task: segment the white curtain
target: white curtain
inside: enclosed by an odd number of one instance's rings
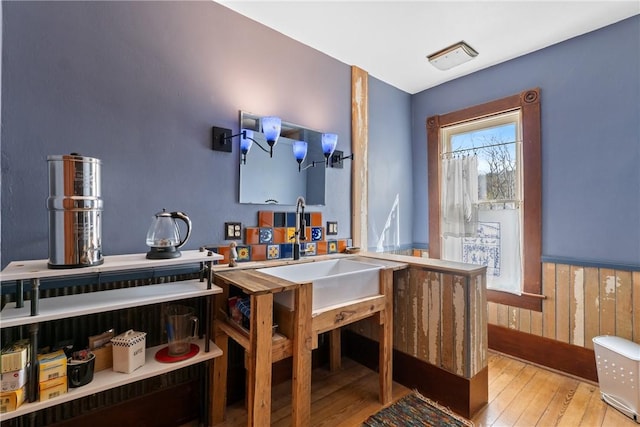
[[[521,280],[522,266],[520,242],[520,210],[518,205],[510,203],[485,204],[482,209],[478,209],[478,183],[477,160],[475,156],[455,159],[442,159],[442,232],[441,259],[483,265],[487,266],[487,288],[517,294],[521,294]]]
[[[478,212],[478,175],[477,158],[474,156],[457,158],[443,159],[442,164],[442,218],[443,236],[459,237],[464,236],[474,236],[477,230]]]

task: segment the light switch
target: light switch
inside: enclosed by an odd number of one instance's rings
[[[327,221],[327,225],[326,229],[327,231],[327,235],[337,235],[338,233],[338,223],[334,221]]]

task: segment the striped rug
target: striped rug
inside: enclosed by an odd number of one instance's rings
[[[366,420],[363,425],[369,427],[388,427],[392,426],[396,427],[423,426],[446,426],[473,427],[473,423],[452,412],[452,411],[444,407],[414,391],[414,392],[404,397],[388,407],[383,409]]]

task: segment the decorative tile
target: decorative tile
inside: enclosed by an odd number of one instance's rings
[[[305,237],[304,241],[310,242],[311,240],[312,242],[312,232],[311,227],[306,227],[305,230]]]
[[[289,227],[285,230],[287,230],[286,235],[286,242],[284,243],[293,242],[295,239],[295,227]]]
[[[317,254],[317,249],[315,241],[314,243],[307,243],[303,244],[303,248],[305,252],[304,251],[305,256],[312,256]]]
[[[239,262],[243,262],[250,261],[251,259],[251,246],[242,246],[238,245],[236,249],[237,251],[238,257],[237,261]]]
[[[347,240],[345,239],[339,239],[338,242],[338,252],[343,253],[341,252],[345,252],[347,245]]]
[[[287,212],[286,215],[286,227],[295,227],[296,225],[295,212]]]
[[[279,259],[280,257],[280,245],[276,244],[270,244],[272,245],[267,245],[267,251],[266,255],[269,260],[275,259]]]
[[[252,245],[251,248],[251,260],[254,261],[263,261],[267,259],[266,252],[267,245]]]
[[[286,213],[284,212],[276,212],[274,213],[274,217],[273,226],[276,227],[286,227]]]
[[[274,212],[270,211],[259,211],[258,214],[258,226],[261,227],[274,227]]]
[[[317,226],[321,226],[323,225],[322,218],[322,213],[320,212],[311,212],[311,220],[309,225],[316,227]]]
[[[213,248],[215,252],[216,252],[224,257],[223,258],[220,262],[221,264],[225,264],[229,263],[229,256],[230,250],[228,246],[223,246],[225,247],[220,246],[222,247]]]
[[[263,244],[264,243],[273,243],[273,228],[269,227],[261,227],[259,230],[259,243]]]
[[[282,243],[286,243],[287,233],[287,229],[283,227],[277,227],[272,230],[274,231],[273,238],[273,243],[279,244]]]
[[[323,234],[324,236],[323,227],[311,227],[311,240],[314,241],[319,241],[323,240]]]
[[[316,242],[316,244],[317,249],[316,250],[317,255],[323,255],[327,254],[327,246],[328,246],[327,242],[321,241]]]
[[[259,233],[260,229],[257,227],[245,227],[245,241],[244,243],[248,245],[256,244],[260,243],[260,238]]]
[[[292,258],[293,256],[293,244],[290,243],[280,244],[280,258]]]
[[[327,243],[327,253],[331,254],[333,253],[337,253],[338,251],[338,244],[337,240],[328,240]]]

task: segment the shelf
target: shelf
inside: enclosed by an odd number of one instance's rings
[[[147,259],[145,253],[109,256],[105,256],[103,264],[78,268],[60,269],[50,269],[47,264],[48,260],[13,261],[0,273],[0,281],[24,280],[57,277],[100,273],[102,272],[121,271],[168,266],[202,262],[222,260],[223,256],[216,253],[196,250],[189,251],[181,251],[182,255],[178,258],[153,260]]]
[[[155,360],[155,353],[166,346],[166,344],[147,349],[145,365],[130,374],[120,373],[109,370],[100,371],[95,374],[93,381],[86,385],[78,388],[69,388],[67,393],[55,398],[42,402],[25,403],[15,411],[6,413],[0,415],[0,422],[13,418],[93,394],[138,381],[169,372],[221,356],[222,352],[214,343],[210,341],[210,352],[204,352],[204,339],[194,342],[199,346],[200,350],[198,354],[191,358],[183,361],[172,363],[162,363]]]
[[[222,289],[212,284],[211,289],[207,289],[207,283],[196,279],[192,280],[134,287],[130,288],[100,291],[89,293],[39,299],[39,314],[35,316],[30,316],[30,305],[25,303],[24,307],[15,309],[15,303],[8,303],[0,313],[2,328],[31,324],[66,318],[98,313],[139,306],[205,296],[221,293]]]

